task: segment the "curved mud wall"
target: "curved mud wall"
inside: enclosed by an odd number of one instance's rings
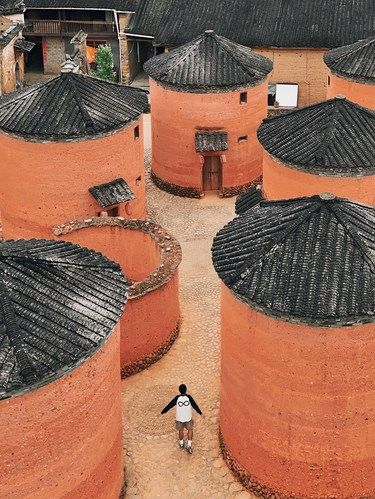
[[[169,349],[178,335],[180,318],[178,269],[181,259],[181,248],[177,241],[161,227],[148,221],[136,220],[126,220],[116,217],[107,217],[76,221],[55,227],[55,235],[67,241],[77,243],[100,252],[120,264],[126,277],[133,281],[129,289],[129,297],[125,311],[120,321],[121,333],[121,372],[123,377],[137,372],[147,367],[162,357]]]
[[[339,197],[343,197],[366,204],[375,205],[375,175],[361,176],[323,176],[315,175],[283,165],[265,151],[264,151],[263,174],[263,190],[265,198],[269,200],[286,199],[310,196],[326,192],[332,193]]]
[[[339,95],[344,95],[347,99],[364,107],[375,110],[375,85],[358,82],[338,76],[330,72],[329,77],[329,83],[327,86],[327,99],[331,99]]]
[[[111,499],[118,499],[123,483],[121,391],[119,371],[119,345],[120,333],[118,325],[107,341],[95,355],[69,374],[33,392],[0,401],[0,420],[2,431],[0,446],[1,457],[0,466],[0,481],[1,497],[40,499],[63,497],[67,499],[101,497]]]
[[[125,218],[144,218],[146,213],[143,142],[143,119],[115,133],[90,140],[62,142],[35,142],[23,140],[0,133],[0,173],[2,180],[0,184],[0,204],[4,238],[52,238],[51,227],[66,220],[95,216],[102,210],[88,190],[92,186],[108,182],[120,177],[125,178],[137,198],[129,203],[131,214],[127,213],[124,204],[119,205],[119,215]],[[139,125],[139,138],[135,139],[133,129]]]
[[[223,93],[189,93],[176,91],[162,86],[150,79],[151,116],[153,149],[152,164],[153,175],[160,179],[159,186],[173,191],[177,194],[184,195],[184,190],[195,190],[198,194],[202,192],[202,155],[196,152],[195,143],[195,132],[202,129],[223,130],[228,132],[229,149],[220,153],[226,157],[222,166],[222,182],[224,195],[234,194],[238,192],[238,187],[249,185],[261,176],[262,158],[262,149],[257,140],[256,131],[267,114],[267,99],[268,85],[266,81],[255,87],[243,88],[242,92],[247,92],[247,104],[240,104],[240,90]],[[247,135],[247,142],[238,142],[239,138]]]
[[[222,348],[220,426],[224,453],[231,468],[246,486],[262,498],[319,498],[326,497],[345,498],[358,497],[375,498],[375,351],[374,324],[337,328],[321,328],[284,322],[255,311],[237,298],[222,284]]]

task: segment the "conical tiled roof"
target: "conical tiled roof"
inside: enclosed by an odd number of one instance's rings
[[[61,75],[47,82],[19,92],[14,93],[0,100],[0,130],[27,138],[46,140],[62,140],[94,136],[101,133],[106,133],[120,128],[137,119],[141,113],[148,109],[148,98],[145,92],[138,89],[117,84],[80,74],[76,74],[70,72]]]
[[[266,151],[288,165],[312,173],[317,173],[329,176],[371,175],[375,173],[375,112],[369,110],[355,104],[343,98],[336,98],[271,118],[265,119],[258,131],[258,138]]]
[[[264,80],[273,67],[272,62],[268,59],[251,51],[248,47],[244,47],[216,34],[212,31],[206,31],[196,39],[168,53],[158,55],[146,62],[144,69],[151,77],[161,83],[171,86],[194,92],[224,91],[228,89],[255,85]]]
[[[215,237],[212,250],[214,266],[219,276],[238,298],[267,314],[295,322],[305,322],[318,325],[345,325],[375,321],[375,209],[328,195],[284,201],[266,202],[235,219],[222,229]]]
[[[34,240],[0,242],[0,399],[5,398],[38,388],[71,371],[94,353],[106,339],[113,329],[121,316],[127,296],[127,285],[119,266],[98,253],[66,242]]]
[[[324,61],[333,73],[352,79],[357,79],[366,82],[375,83],[375,35],[364,40],[361,40],[353,44],[333,49],[324,55]]]

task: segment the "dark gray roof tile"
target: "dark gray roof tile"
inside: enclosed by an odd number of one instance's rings
[[[30,52],[34,47],[35,45],[35,43],[28,41],[23,38],[19,38],[14,44],[14,47],[19,50],[26,53]]]
[[[207,152],[224,151],[228,149],[228,133],[221,131],[200,131],[196,133],[195,139],[196,151],[199,152]]]
[[[270,118],[266,119],[258,130],[258,138],[266,151],[288,165],[308,172],[331,176],[373,175],[375,171],[375,112],[364,108],[343,98],[337,98]]]
[[[0,0],[0,15],[10,15],[14,14],[23,13],[25,9],[25,5],[24,0]]]
[[[204,92],[211,91],[222,91],[237,87],[255,85],[264,80],[272,69],[272,62],[268,59],[253,52],[248,48],[235,43],[210,31],[206,31],[194,40],[181,47],[170,52],[159,55],[146,62],[144,66],[145,71],[154,79],[160,83],[190,91]]]
[[[235,204],[235,212],[239,215],[244,213],[250,209],[258,205],[263,200],[263,196],[260,184],[251,188],[246,191],[237,197]]]
[[[27,138],[31,138],[43,140],[62,140],[93,136],[119,129],[138,119],[141,114],[148,109],[148,100],[147,93],[139,89],[117,84],[80,74],[76,74],[70,72],[61,75],[45,83],[12,94],[0,99],[0,130]]]
[[[0,399],[20,394],[27,391],[36,389],[67,373],[92,356],[113,330],[122,313],[127,296],[127,285],[119,266],[98,253],[63,241],[29,240],[0,242]]]
[[[115,10],[121,12],[134,12],[138,4],[138,0],[61,0],[24,0],[27,8],[30,9],[34,8],[53,9],[68,9],[70,8],[83,10],[87,8],[101,10]]]
[[[327,326],[349,325],[355,323],[366,323],[375,321],[375,208],[326,195],[284,201],[262,202],[259,207],[248,211],[225,226],[215,237],[212,250],[214,266],[219,276],[238,298],[269,315],[296,322]]]
[[[135,199],[135,195],[134,194],[125,180],[120,178],[107,183],[95,186],[89,189],[89,191],[101,207],[105,208]]]
[[[364,40],[361,40],[353,44],[337,48],[330,51],[323,57],[326,64],[331,70],[334,73],[348,78],[371,83],[375,83],[375,35]]]

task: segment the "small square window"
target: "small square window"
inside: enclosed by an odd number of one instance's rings
[[[328,86],[330,86],[331,82],[330,76],[328,76]]]
[[[139,139],[139,126],[137,125],[134,129],[134,139],[137,140]]]
[[[246,134],[245,136],[240,136],[238,139],[238,143],[241,144],[239,143],[243,143],[247,142],[248,138],[248,137]]]
[[[111,209],[107,210],[109,218],[110,217],[117,217],[119,214],[119,207],[117,206]]]
[[[247,103],[248,99],[248,93],[246,92],[241,92],[240,95],[240,104],[242,105]]]
[[[136,185],[140,185],[142,180],[142,177],[140,176],[136,178]]]

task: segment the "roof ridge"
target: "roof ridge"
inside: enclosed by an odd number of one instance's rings
[[[93,129],[95,129],[94,121],[86,108],[81,95],[74,81],[74,77],[73,73],[67,73],[61,77],[67,79],[69,83],[73,93],[73,95],[78,106],[81,111],[84,120],[87,126]]]
[[[338,205],[330,203],[327,203],[327,207],[333,214],[340,225],[342,226],[344,230],[350,237],[353,240],[354,246],[358,247],[369,267],[371,272],[375,274],[375,262],[372,260],[371,255],[368,254],[368,250],[367,246],[363,243],[362,239],[356,231],[353,223],[350,228],[347,226],[348,222],[346,215],[341,209],[340,206],[341,203]]]
[[[172,71],[190,55],[199,45],[203,40],[203,36],[201,35],[192,41],[187,43],[181,47],[180,47],[176,50],[180,50],[187,49],[186,53],[179,58],[172,66],[166,68],[166,69],[161,75],[161,76],[165,76],[166,75]]]
[[[313,214],[320,210],[323,204],[327,204],[321,199],[317,200],[314,196],[310,205],[305,209],[306,213],[302,215],[295,220],[290,223],[290,227],[283,232],[275,241],[270,248],[260,254],[259,257],[250,263],[248,258],[246,259],[241,267],[224,281],[228,285],[234,284],[245,270],[248,268],[252,268],[255,264],[262,260],[273,251],[276,246],[280,246],[285,240],[288,237],[292,234],[307,220],[311,218]]]
[[[4,269],[0,268],[0,313],[3,319],[5,327],[5,334],[8,339],[20,369],[20,375],[24,381],[31,381],[38,378],[36,369],[31,362],[25,349],[19,339],[20,335],[20,327],[17,321],[13,304],[3,278]]]
[[[315,160],[319,163],[321,160],[324,165],[324,158],[326,154],[328,146],[333,134],[334,129],[337,125],[337,121],[336,118],[346,99],[336,98],[333,101],[333,111],[327,128],[322,137],[321,144],[315,155]]]
[[[245,66],[243,64],[237,57],[237,56],[234,52],[230,52],[230,50],[225,45],[222,39],[227,40],[229,40],[224,37],[221,37],[215,33],[213,33],[216,37],[218,45],[220,45],[228,55],[230,55],[235,61],[244,71],[244,72],[249,74],[249,72],[251,76],[256,76],[256,73]],[[249,48],[249,55],[252,51],[251,48],[250,50]],[[236,45],[243,46],[239,44],[238,44]]]

